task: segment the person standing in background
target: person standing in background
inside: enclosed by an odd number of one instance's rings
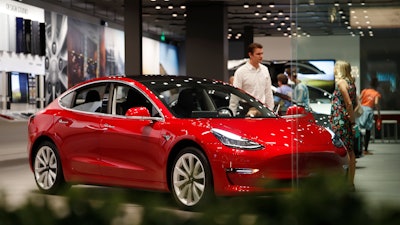
[[[310,109],[309,102],[309,94],[308,87],[298,79],[297,80],[297,75],[296,68],[292,68],[288,71],[291,71],[288,73],[288,77],[293,83],[293,87],[292,100],[299,105],[303,106],[307,109]]]
[[[274,100],[276,105],[278,105],[279,109],[279,113],[282,115],[286,112],[287,108],[292,105],[291,101],[293,89],[288,84],[288,77],[282,73],[277,75],[278,84],[278,88],[276,90],[276,96],[274,96]],[[278,94],[283,94],[282,96]]]
[[[270,74],[268,69],[265,65],[261,64],[263,57],[263,46],[258,43],[253,43],[248,46],[248,51],[249,60],[243,65],[238,68],[234,73],[233,86],[241,89],[245,91],[266,105],[270,110],[274,110],[274,102],[272,88],[272,84]],[[233,97],[230,101],[230,108],[235,114],[237,110],[239,104],[238,99]]]
[[[332,131],[337,135],[344,145],[349,155],[349,162],[348,177],[351,190],[355,190],[354,180],[355,172],[355,158],[354,147],[355,129],[354,131],[355,120],[354,109],[357,103],[355,80],[351,74],[351,65],[347,62],[339,60],[335,64],[334,68],[335,84],[335,88],[333,93],[332,100],[330,123]]]
[[[365,129],[366,130],[364,138],[364,148],[363,155],[373,155],[368,150],[368,146],[370,139],[371,134],[371,130],[374,129],[373,123],[374,121],[374,109],[376,109],[378,114],[378,120],[381,119],[379,102],[382,95],[377,91],[378,83],[377,78],[372,78],[370,84],[370,88],[363,89],[359,97],[361,106],[363,109],[363,114],[357,119],[357,123],[361,129]]]

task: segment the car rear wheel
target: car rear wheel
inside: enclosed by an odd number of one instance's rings
[[[213,196],[212,180],[212,176],[209,164],[203,153],[195,147],[185,147],[177,156],[174,161],[171,174],[171,181],[172,193],[177,203],[183,208],[188,209],[198,208],[199,206],[203,205],[211,200]]]
[[[68,187],[64,179],[62,170],[61,163],[56,146],[53,143],[45,141],[38,148],[34,157],[33,167],[34,171],[34,175],[36,183],[41,192],[48,194],[54,194],[64,190]]]

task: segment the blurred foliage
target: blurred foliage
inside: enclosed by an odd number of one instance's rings
[[[367,204],[359,193],[349,191],[342,178],[321,176],[303,181],[294,181],[295,190],[289,193],[277,193],[265,196],[219,197],[213,203],[198,211],[192,212],[178,210],[169,194],[135,191],[125,189],[94,187],[75,187],[63,196],[50,196],[38,194],[33,194],[23,205],[12,208],[7,203],[3,192],[0,197],[0,225],[69,225],[73,224],[88,225],[118,225],[122,224],[143,225],[177,225],[181,224],[200,225],[263,225],[267,224],[276,225],[359,225],[400,225],[400,208],[397,206],[381,205],[375,208]]]

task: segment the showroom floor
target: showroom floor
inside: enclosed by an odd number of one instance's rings
[[[400,178],[399,174],[400,168],[400,143],[390,142],[381,143],[380,140],[375,140],[375,142],[370,144],[369,150],[374,154],[372,155],[367,155],[357,159],[357,166],[355,180],[357,192],[365,196],[366,200],[373,205],[386,204],[386,203],[400,205],[400,194],[399,190],[400,186]],[[0,117],[0,164],[7,160],[12,160],[24,158],[27,158],[26,147],[27,125],[26,121],[18,121],[10,122]]]

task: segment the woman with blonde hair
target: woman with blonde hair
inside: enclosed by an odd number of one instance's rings
[[[335,84],[332,101],[330,122],[333,132],[340,138],[348,152],[349,158],[349,165],[348,176],[351,190],[355,190],[354,182],[355,170],[354,135],[354,128],[355,122],[354,109],[357,103],[355,80],[351,74],[351,66],[347,61],[338,60],[335,64],[334,68]]]

